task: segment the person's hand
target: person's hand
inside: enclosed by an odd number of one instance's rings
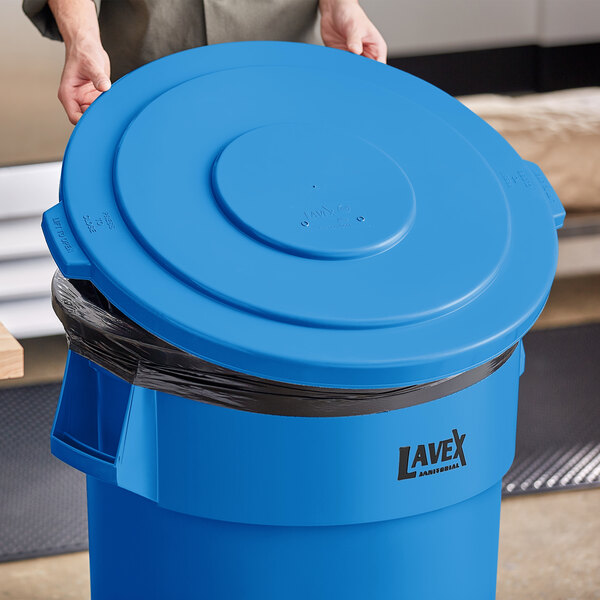
[[[64,67],[58,92],[58,97],[64,108],[71,123],[76,124],[85,111],[98,96],[109,89],[111,85],[110,78],[110,65],[109,58],[99,41],[84,40],[80,42],[74,42],[66,47],[66,55]]]
[[[71,123],[76,124],[90,104],[102,93],[110,89],[110,62],[101,42],[95,4],[90,0],[48,0],[48,4],[56,20],[65,44],[65,62],[58,93],[58,97],[64,108]]]
[[[357,0],[320,0],[321,22],[321,35],[326,46],[345,50],[385,63],[387,59],[387,46],[381,34],[367,16]]]

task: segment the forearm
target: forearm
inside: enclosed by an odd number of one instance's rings
[[[100,36],[98,22],[95,5],[92,0],[48,0],[48,4],[54,16],[60,32],[67,48],[76,43],[83,40],[100,43]]]

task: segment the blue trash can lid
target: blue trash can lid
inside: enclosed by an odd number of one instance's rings
[[[60,203],[45,214],[44,231],[53,254],[64,276],[91,280],[120,310],[146,329],[182,349],[227,368],[265,378],[313,386],[359,388],[397,387],[441,378],[473,368],[512,346],[535,321],[548,295],[557,262],[556,232],[565,213],[539,168],[522,160],[503,138],[460,103],[425,82],[393,68],[337,50],[280,42],[250,42],[213,46],[187,51],[156,61],[124,77],[90,107],[72,135],[63,162]]]

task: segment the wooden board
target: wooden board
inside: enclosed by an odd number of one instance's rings
[[[0,322],[0,380],[5,379],[22,377],[24,373],[24,361],[23,348]]]

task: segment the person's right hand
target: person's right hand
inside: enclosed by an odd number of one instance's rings
[[[107,91],[111,87],[110,76],[110,63],[108,55],[102,46],[99,40],[84,39],[80,41],[74,41],[66,45],[66,54],[64,67],[58,92],[58,97],[64,108],[71,123],[76,124],[90,104],[103,92]]]

